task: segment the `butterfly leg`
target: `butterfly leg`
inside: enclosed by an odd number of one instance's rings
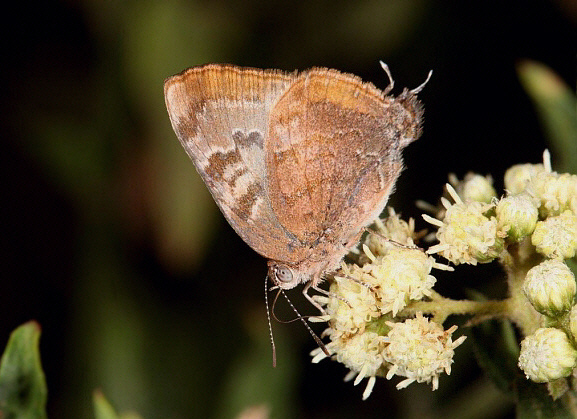
[[[312,285],[314,281],[309,281],[304,287],[302,292],[306,299],[322,313],[322,315],[326,315],[326,312],[323,307],[320,306],[309,293],[309,292],[311,288],[317,291],[318,291],[318,287],[316,285]]]
[[[417,246],[413,244],[404,244],[389,238],[378,232],[367,227],[364,227],[363,230],[370,234],[374,235],[378,237],[386,242],[390,243],[395,246],[401,248],[410,249],[423,250]]]
[[[349,308],[352,308],[352,306],[344,297],[333,292],[331,292],[315,286],[312,286],[313,289],[321,294],[325,295],[328,297],[335,298],[341,301],[349,306]]]
[[[376,296],[378,296],[377,288],[374,286],[360,279],[352,277],[353,276],[344,275],[346,276],[342,276],[342,278],[352,281],[360,285],[361,286],[366,288],[370,290]]]

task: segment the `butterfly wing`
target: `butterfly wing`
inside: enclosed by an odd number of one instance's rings
[[[272,209],[265,186],[264,139],[267,135],[269,114],[275,103],[297,76],[273,70],[263,70],[216,64],[192,68],[166,80],[164,88],[166,104],[173,128],[224,215],[240,237],[256,251],[268,258],[274,257],[278,260],[291,261],[292,254],[286,243],[288,234],[278,221]]]
[[[266,139],[267,186],[273,210],[281,225],[303,243],[314,247],[316,243],[333,241],[342,246],[357,236],[361,228],[374,220],[383,209],[402,168],[401,149],[419,136],[422,110],[416,98],[407,91],[398,99],[386,96],[371,84],[363,83],[358,77],[326,69],[313,69],[300,75],[279,100],[272,111],[269,124],[269,135]],[[319,247],[325,254],[310,253],[312,259],[326,258],[326,251]]]

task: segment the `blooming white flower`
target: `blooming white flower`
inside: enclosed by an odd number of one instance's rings
[[[560,378],[569,376],[577,364],[577,351],[573,346],[566,334],[561,330],[554,328],[540,328],[533,334],[526,337],[521,343],[521,347],[518,365],[524,372],[527,378],[535,382],[549,382]]]
[[[539,211],[542,218],[553,216],[562,214],[565,210],[570,210],[577,215],[577,175],[566,173],[559,174],[555,172],[542,172],[535,175],[531,181],[531,185],[533,193],[540,201],[540,206]]]
[[[336,331],[346,334],[363,333],[367,322],[381,315],[381,311],[377,304],[377,294],[372,290],[371,279],[358,265],[347,265],[343,263],[341,268],[335,275],[335,280],[331,285],[329,291],[329,296],[326,302],[325,310],[330,319],[330,325]]]
[[[367,385],[363,394],[363,401],[370,396],[375,382],[376,375],[384,375],[384,371],[383,367],[384,361],[382,353],[386,344],[386,338],[374,332],[366,332],[354,335],[344,338],[343,336],[335,337],[326,347],[330,354],[338,361],[344,364],[350,371],[345,378],[345,382],[355,377],[354,385],[358,385],[365,377],[369,378]],[[317,363],[326,358],[327,356],[321,348],[317,348],[311,352],[312,363]]]
[[[511,194],[516,194],[532,188],[529,185],[536,175],[543,172],[552,173],[550,154],[548,150],[545,150],[543,154],[543,164],[519,164],[513,166],[506,171],[504,178],[504,185],[506,190]]]
[[[455,348],[464,342],[466,337],[462,336],[453,342],[452,335],[458,326],[453,326],[447,330],[443,330],[442,326],[426,318],[421,313],[417,313],[416,318],[407,320],[403,322],[386,322],[391,328],[387,336],[388,345],[383,354],[384,360],[391,365],[385,378],[390,379],[395,375],[407,377],[397,385],[398,389],[406,387],[413,382],[423,382],[432,383],[433,390],[438,388],[439,375],[443,372],[450,374]]]
[[[433,267],[437,266],[434,260],[419,249],[401,248],[390,248],[386,255],[373,258],[371,263],[363,265],[362,270],[375,280],[370,282],[379,286],[376,288],[379,299],[378,304],[382,314],[392,313],[394,317],[411,300],[415,301],[429,295],[436,281],[435,277],[429,274]],[[370,251],[365,247],[365,252]]]
[[[493,216],[485,215],[494,208],[494,204],[487,204],[479,202],[463,202],[451,186],[447,184],[447,189],[455,201],[452,205],[445,198],[442,202],[446,209],[446,213],[443,222],[427,215],[423,215],[424,219],[430,223],[439,227],[437,234],[438,244],[429,248],[426,253],[437,253],[456,264],[466,263],[473,264],[490,262],[500,254],[504,247],[503,235],[497,229],[497,219]]]
[[[375,377],[383,364],[382,352],[385,346],[385,337],[372,332],[368,332],[351,337],[336,355],[337,361],[342,363],[353,372],[357,374],[353,385],[357,385],[364,377]],[[367,395],[363,395],[363,399],[366,399],[370,393],[370,389]],[[372,384],[369,383],[370,387],[372,391]]]
[[[572,307],[577,289],[574,275],[566,264],[559,260],[551,259],[542,262],[528,271],[523,284],[523,291],[535,309],[541,313],[551,317],[556,317],[567,311]]]

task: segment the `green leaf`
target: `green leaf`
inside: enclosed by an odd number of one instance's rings
[[[39,349],[39,342],[41,329],[38,323],[31,321],[17,328],[11,335],[1,360],[0,369],[0,418],[5,419],[41,419],[47,417],[45,411],[47,396],[47,392],[44,374],[41,365]]]
[[[101,391],[98,390],[93,393],[93,399],[95,414],[95,419],[120,419],[114,409],[104,396]]]
[[[549,143],[556,158],[555,170],[559,172],[577,173],[577,98],[575,94],[563,80],[550,69],[542,64],[530,61],[522,61],[517,68],[520,80],[526,91],[533,101],[535,105]]]
[[[95,419],[142,419],[139,415],[135,413],[127,413],[122,415],[118,415],[112,406],[108,401],[100,390],[96,390],[93,394],[93,399],[95,415]]]

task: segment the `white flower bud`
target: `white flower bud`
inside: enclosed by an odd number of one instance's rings
[[[516,194],[522,192],[526,189],[527,185],[536,174],[545,171],[544,164],[520,164],[513,166],[506,171],[504,178],[504,185],[506,190],[511,194]]]
[[[544,261],[529,270],[523,284],[523,291],[535,309],[542,314],[552,317],[557,317],[570,309],[573,305],[577,287],[574,275],[566,264],[556,259]]]
[[[550,217],[537,223],[536,227],[531,237],[531,241],[538,252],[549,258],[557,258],[566,259],[574,257],[577,251],[577,216],[568,210],[558,216]]]
[[[482,176],[482,175],[470,172],[466,174],[463,180],[459,182],[455,175],[454,179],[450,179],[451,183],[454,185],[457,192],[464,202],[471,202],[473,201],[486,203],[490,203],[497,194],[492,184],[492,178],[489,176]]]
[[[501,199],[496,206],[496,213],[499,230],[507,234],[512,240],[519,241],[533,232],[538,220],[538,210],[532,198],[525,193],[515,195],[511,195]]]
[[[527,378],[535,382],[549,382],[561,378],[569,376],[572,372],[573,368],[577,365],[577,352],[564,332],[555,328],[540,328],[533,334],[525,338],[521,343],[521,347],[518,365],[524,372]]]

